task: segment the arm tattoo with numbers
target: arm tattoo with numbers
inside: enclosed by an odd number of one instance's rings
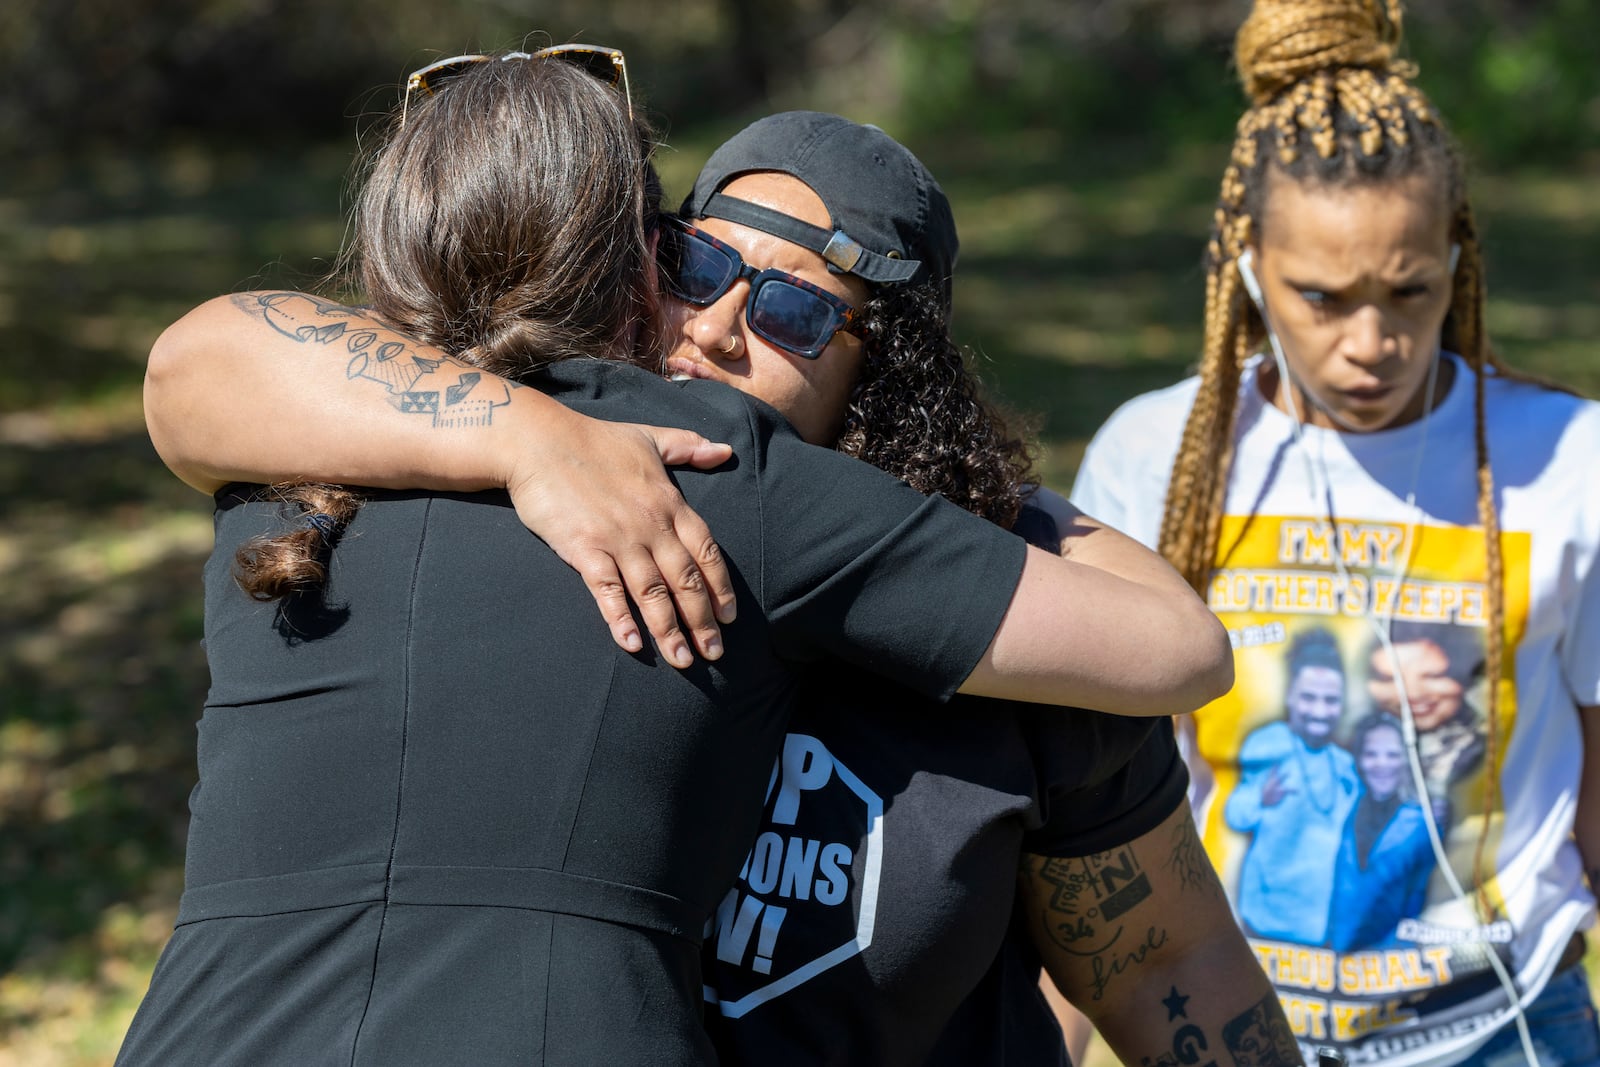
[[[1069,954],[1086,958],[1090,968],[1091,996],[1100,1001],[1114,980],[1142,964],[1149,953],[1161,947],[1169,939],[1166,930],[1150,924],[1139,930],[1140,922],[1128,914],[1153,893],[1149,879],[1131,848],[1124,847],[1082,858],[1044,860],[1039,875],[1054,887],[1040,920],[1052,941]]]

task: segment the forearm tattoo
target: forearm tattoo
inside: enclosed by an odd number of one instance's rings
[[[1275,993],[1271,993],[1223,1026],[1223,1041],[1236,1063],[1242,1067],[1279,1067],[1303,1063],[1299,1047]]]
[[[1303,1063],[1299,1048],[1276,1000],[1272,994],[1222,1026],[1222,1046],[1238,1067],[1294,1067]],[[1187,1004],[1191,998],[1174,986],[1161,1002],[1167,1013],[1166,1022],[1174,1025],[1170,1038],[1170,1051],[1162,1051],[1156,1057],[1141,1056],[1141,1067],[1179,1067],[1183,1065],[1218,1067],[1231,1061],[1217,1058],[1212,1051],[1213,1041],[1202,1026],[1188,1017]]]
[[[1167,868],[1183,891],[1197,891],[1216,898],[1222,894],[1221,886],[1191,819],[1183,819],[1173,830]]]
[[[1166,929],[1131,918],[1128,914],[1153,893],[1148,877],[1130,846],[1081,858],[1044,860],[1039,875],[1054,887],[1041,918],[1046,935],[1065,952],[1088,960],[1091,997],[1098,1002],[1118,977],[1138,967],[1152,951],[1160,948],[1169,939]]]
[[[491,425],[494,410],[509,403],[509,392],[517,384],[501,378],[486,379],[482,373],[453,358],[423,356],[416,345],[367,312],[295,291],[236,295],[231,298],[236,307],[250,316],[261,318],[278,333],[301,344],[325,346],[350,358],[345,371],[349,379],[363,379],[383,385],[392,407],[404,414],[427,416],[435,428],[455,428]]]

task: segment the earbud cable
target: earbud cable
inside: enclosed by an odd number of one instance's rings
[[[1426,452],[1430,419],[1434,408],[1438,369],[1443,354],[1436,348],[1429,366],[1424,395],[1425,401],[1411,480],[1404,504],[1410,516],[1402,555],[1391,576],[1393,594],[1380,618],[1369,603],[1363,614],[1389,659],[1401,711],[1401,726],[1413,782],[1438,869],[1458,904],[1471,916],[1478,916],[1452,867],[1439,830],[1420,757],[1414,715],[1390,633],[1396,604],[1422,526],[1423,512],[1415,500]],[[1247,291],[1261,315],[1274,358],[1296,448],[1302,456],[1312,497],[1320,503],[1329,523],[1340,603],[1348,596],[1353,580],[1343,559],[1343,542],[1339,534],[1330,478],[1320,477],[1306,444],[1293,393],[1298,386],[1309,403],[1326,412],[1326,408],[1312,391],[1291,376],[1281,343],[1267,315],[1265,303],[1245,253],[1238,262]],[[1507,997],[1527,1062],[1537,1067],[1539,1062],[1516,984],[1492,944],[1488,945],[1485,955]]]

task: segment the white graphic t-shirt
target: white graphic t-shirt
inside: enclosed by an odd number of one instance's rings
[[[1210,767],[1210,794],[1195,798],[1203,836],[1240,919],[1305,1049],[1338,1045],[1353,1063],[1453,1063],[1511,1021],[1509,1001],[1487,958],[1493,952],[1514,978],[1524,1005],[1541,991],[1575,930],[1592,922],[1594,906],[1571,835],[1583,748],[1576,708],[1600,702],[1600,404],[1492,376],[1486,380],[1486,422],[1498,501],[1505,575],[1504,664],[1496,722],[1485,714],[1485,534],[1477,518],[1472,371],[1448,353],[1457,370],[1450,392],[1427,419],[1373,434],[1345,434],[1306,426],[1297,441],[1289,417],[1263,400],[1254,362],[1244,374],[1226,511],[1207,602],[1228,627],[1237,657],[1234,690],[1195,714],[1195,756]],[[1194,379],[1128,402],[1102,427],[1087,452],[1072,499],[1088,513],[1154,547],[1177,443],[1198,387]],[[1439,867],[1440,848],[1467,897],[1458,897]],[[1404,721],[1401,692],[1409,701],[1414,742]]]

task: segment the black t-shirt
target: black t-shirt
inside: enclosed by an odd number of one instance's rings
[[[936,1063],[965,1066],[1055,1063],[1063,1052],[1059,1029],[1038,991],[1039,962],[1019,930],[1009,936],[1020,854],[1085,855],[1126,843],[1154,828],[1181,803],[1188,780],[1168,722],[957,696],[947,708],[856,668],[830,667],[808,676],[768,792],[763,822],[736,883],[725,895],[706,937],[707,1025],[725,1062],[754,1065],[870,1064],[874,1067]],[[929,588],[923,611],[938,611],[940,593]]]
[[[990,642],[1020,574],[1023,542],[939,500],[929,500],[867,465],[803,444],[772,410],[720,385],[667,383],[634,368],[577,360],[550,369],[539,385],[571,407],[602,417],[685,426],[734,445],[736,459],[719,473],[676,472],[684,496],[713,527],[736,580],[740,618],[724,630],[726,657],[679,672],[648,653],[628,655],[615,646],[580,579],[520,525],[504,494],[375,493],[338,541],[325,598],[317,604],[262,605],[245,598],[228,575],[235,548],[252,536],[286,529],[280,507],[236,487],[218,495],[217,546],[206,570],[206,646],[213,679],[199,733],[200,780],[193,793],[186,885],[178,925],[120,1055],[122,1064],[695,1063],[712,1059],[700,1020],[699,937],[749,848],[799,676],[818,663],[855,662],[936,698],[952,694]]]

